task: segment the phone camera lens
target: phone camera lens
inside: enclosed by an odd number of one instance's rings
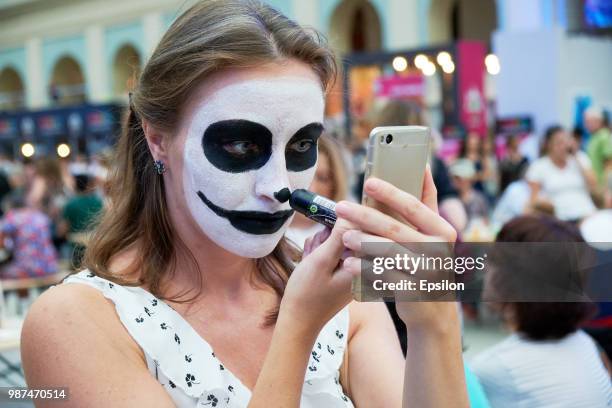
[[[393,136],[390,134],[389,133],[386,137],[386,143],[389,144],[393,141]]]

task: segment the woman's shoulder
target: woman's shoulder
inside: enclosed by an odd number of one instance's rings
[[[22,347],[32,343],[32,347],[40,347],[50,340],[61,340],[67,343],[76,342],[88,342],[90,347],[94,347],[99,343],[109,342],[120,347],[123,351],[131,349],[145,360],[144,356],[139,348],[133,341],[121,323],[112,302],[105,297],[101,291],[89,285],[67,282],[50,288],[37,298],[31,307],[25,319],[22,331]],[[48,351],[53,354],[53,349]]]
[[[82,276],[81,274],[68,276],[64,283],[53,286],[48,289],[39,296],[31,307],[26,317],[25,324],[30,320],[36,319],[40,317],[44,319],[53,318],[54,324],[60,324],[66,321],[75,319],[80,320],[91,320],[95,317],[98,322],[104,322],[98,318],[104,315],[112,315],[116,318],[115,310],[113,304],[105,298],[102,292],[91,285],[81,284],[78,279],[69,280],[70,278]]]
[[[122,325],[112,304],[96,288],[78,283],[68,283],[55,286],[44,292],[31,307],[22,328],[21,345],[22,363],[28,385],[31,389],[53,386],[70,388],[72,406],[106,406],[109,400],[122,401],[116,406],[170,406],[171,400],[150,374],[144,354]]]
[[[95,315],[99,311],[103,312],[110,307],[101,292],[90,286],[79,284],[71,284],[67,282],[49,288],[38,297],[30,309],[25,321],[38,317],[38,315],[47,315],[51,314],[55,317],[67,316],[77,311],[79,316],[83,315],[82,311],[92,311]],[[81,274],[70,275],[67,279]]]

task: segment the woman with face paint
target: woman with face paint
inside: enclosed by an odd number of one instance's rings
[[[334,56],[316,33],[309,32],[268,6],[256,1],[212,0],[199,2],[174,22],[146,64],[131,97],[129,113],[117,148],[116,164],[110,183],[110,205],[88,247],[84,263],[87,268],[44,293],[31,308],[22,331],[22,360],[29,388],[68,387],[71,397],[62,406],[77,407],[348,407],[355,406],[414,407],[467,407],[457,311],[453,303],[398,303],[398,313],[407,325],[410,339],[405,363],[384,303],[351,303],[351,279],[359,273],[359,258],[343,256],[348,250],[358,250],[362,240],[374,238],[397,242],[455,240],[454,230],[437,214],[435,187],[427,171],[422,202],[380,180],[370,179],[364,188],[369,195],[403,214],[416,230],[373,209],[346,202],[337,203],[338,220],[333,230],[324,230],[306,243],[305,255],[298,264],[299,252],[282,236],[294,215],[286,200],[289,192],[310,186],[317,160],[317,140],[323,129],[324,93],[335,74]]]

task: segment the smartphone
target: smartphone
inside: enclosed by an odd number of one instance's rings
[[[370,177],[376,177],[384,180],[420,199],[422,195],[424,176],[426,166],[430,152],[431,139],[429,127],[420,126],[391,126],[374,128],[370,133],[366,159],[366,166],[364,182]],[[364,191],[362,198],[362,204],[379,210],[405,223],[409,223],[399,213],[368,196]],[[356,300],[361,301],[360,288],[360,277],[353,279],[353,296]]]
[[[390,127],[377,127],[371,131],[367,150],[366,167],[364,182],[370,177],[376,177],[384,180],[420,199],[422,192],[425,168],[429,156],[431,140],[429,128],[421,126],[394,126]],[[399,214],[363,193],[362,198],[362,204],[368,206],[376,208],[387,214],[406,222]]]

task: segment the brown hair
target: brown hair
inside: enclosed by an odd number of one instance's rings
[[[503,302],[494,306],[502,313],[505,319],[515,326],[518,332],[533,340],[560,339],[576,331],[580,325],[593,316],[595,309],[594,304],[587,302]],[[504,225],[497,237],[496,242],[584,242],[579,230],[573,225],[546,215],[531,215],[517,217]],[[557,259],[551,267],[551,273],[567,274],[567,267],[576,268],[576,263],[571,254],[565,254],[560,250],[559,255],[563,259]],[[491,273],[515,275],[517,271],[509,267]],[[492,281],[497,281],[496,286],[504,285],[506,279],[502,276],[498,276]]]
[[[375,126],[395,126],[416,125],[421,126],[425,125],[425,121],[422,109],[416,102],[399,100],[391,100],[379,112],[375,120]]]
[[[546,156],[550,150],[550,146],[553,140],[555,135],[556,135],[560,132],[564,131],[564,128],[560,125],[553,125],[548,127],[545,131],[543,136],[543,140],[540,147],[540,157]]]
[[[319,138],[318,145],[318,151],[319,155],[323,154],[329,159],[333,182],[333,192],[330,198],[335,201],[346,200],[348,193],[348,175],[346,163],[343,157],[342,148],[338,142],[338,141],[325,134]]]
[[[164,194],[164,179],[156,173],[141,123],[141,118],[161,131],[170,131],[177,126],[183,102],[187,100],[192,89],[211,74],[227,68],[245,68],[292,57],[310,66],[319,76],[323,88],[327,90],[336,73],[334,55],[317,32],[306,30],[277,11],[260,1],[244,0],[210,0],[199,2],[189,9],[174,22],[161,40],[142,72],[137,85],[130,97],[130,107],[116,150],[116,166],[111,173],[109,198],[110,204],[87,249],[84,265],[98,275],[125,285],[146,285],[151,293],[163,299],[161,292],[161,280],[165,273],[174,274],[177,260],[177,250],[188,249],[175,232],[170,219]],[[273,289],[281,297],[299,251],[283,238],[271,254],[257,260],[259,280]],[[139,282],[131,282],[111,272],[110,265],[113,257],[130,248],[138,248],[138,259],[121,272],[139,272]],[[268,322],[275,321],[277,311],[273,311]],[[202,277],[198,275],[201,290]],[[195,264],[193,255],[187,253]]]
[[[48,189],[54,191],[62,189],[63,184],[61,167],[59,162],[57,159],[45,157],[35,163],[36,174],[41,177],[46,181]]]

